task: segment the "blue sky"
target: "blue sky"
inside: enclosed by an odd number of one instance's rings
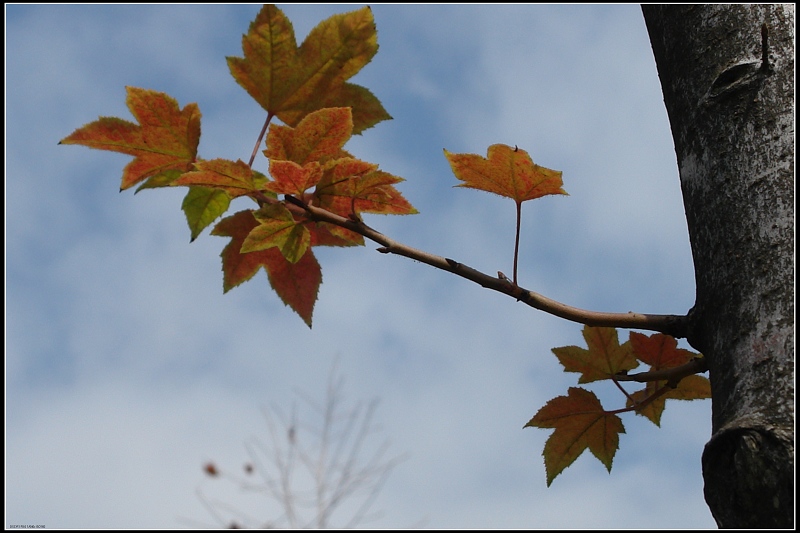
[[[383,511],[377,527],[489,528],[703,528],[716,526],[703,500],[700,456],[710,432],[710,402],[669,402],[660,427],[628,413],[611,474],[588,451],[547,488],[541,452],[550,431],[521,427],[549,400],[576,384],[576,375],[563,373],[550,348],[583,344],[581,326],[551,317],[459,278],[403,258],[375,253],[374,247],[319,252],[324,279],[311,330],[275,296],[264,274],[223,295],[219,255],[227,240],[202,234],[193,244],[180,207],[184,190],[117,192],[127,156],[56,144],[60,139],[99,116],[131,117],[124,104],[126,85],[166,91],[182,105],[196,101],[203,115],[200,157],[248,158],[265,114],[230,77],[224,57],[241,54],[241,39],[259,5],[37,6],[6,5],[6,523],[73,528],[166,528],[215,523],[196,495],[198,487],[269,520],[268,504],[204,480],[201,468],[208,459],[232,471],[247,460],[246,440],[268,437],[261,409],[274,404],[288,410],[298,388],[321,400],[331,365],[336,360],[352,401],[381,398],[376,416],[394,451],[409,455],[390,477],[375,507]],[[422,213],[408,217],[371,217],[366,222],[399,241],[489,272],[512,270],[514,210],[511,200],[460,188],[441,151],[480,153],[497,142],[521,147],[540,165],[561,170],[568,197],[547,197],[523,206],[520,285],[568,304],[594,310],[684,314],[694,303],[693,269],[670,132],[644,23],[638,6],[443,5],[375,5],[380,51],[353,81],[370,88],[393,117],[349,142],[347,150],[406,180],[399,189]],[[284,5],[300,40],[326,16],[360,7],[355,5]],[[610,409],[624,400],[609,387],[593,387]]]

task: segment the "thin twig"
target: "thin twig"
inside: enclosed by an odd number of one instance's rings
[[[667,381],[671,386],[675,386],[683,378],[694,374],[706,372],[708,369],[705,358],[698,357],[681,366],[656,371],[644,372],[633,374],[618,374],[614,376],[614,380],[621,381],[645,382],[660,381]]]
[[[624,392],[626,396],[631,402],[632,406],[608,412],[614,414],[633,411],[639,411],[657,399],[676,387],[682,379],[689,376],[707,371],[708,369],[705,359],[701,357],[696,357],[687,363],[677,367],[657,371],[643,372],[631,375],[623,374],[617,374],[611,377],[615,384]],[[620,381],[650,383],[648,382],[667,381],[660,388],[641,402],[637,403],[632,398],[619,384]]]
[[[674,388],[674,387],[668,384],[665,384],[654,393],[638,404],[634,402],[632,406],[610,411],[606,412],[609,414],[617,414],[634,411],[639,411],[653,402]]]
[[[294,197],[286,195],[285,199],[289,209],[298,214],[304,214],[314,221],[330,223],[355,232],[381,245],[378,252],[395,254],[413,259],[472,281],[482,286],[508,295],[534,308],[570,321],[597,327],[616,327],[654,331],[668,334],[676,338],[683,338],[687,336],[688,317],[684,315],[665,315],[634,313],[613,313],[585,310],[567,305],[521,287],[504,276],[491,276],[454,260],[425,252],[400,243],[386,236],[361,222],[342,217],[326,210],[306,203]]]
[[[267,129],[271,121],[274,116],[271,112],[269,112],[266,119],[258,138],[250,158],[248,165],[250,167],[252,167],[254,161],[258,151],[258,149],[263,139]]]
[[[618,379],[616,379],[616,376],[612,376],[611,378],[616,387],[622,392],[631,403],[635,403],[633,397],[626,391],[624,387],[621,386]]]

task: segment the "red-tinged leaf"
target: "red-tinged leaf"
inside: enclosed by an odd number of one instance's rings
[[[310,328],[312,324],[313,310],[322,280],[321,268],[310,248],[296,263],[290,263],[274,248],[266,251],[276,253],[276,260],[269,263],[267,267],[267,271],[271,285],[284,303],[298,313]]]
[[[225,212],[228,208],[231,200],[229,195],[224,190],[213,189],[202,187],[190,187],[188,192],[183,201],[182,208],[186,216],[191,233],[191,241],[194,241],[204,229]]]
[[[240,160],[234,161],[223,159],[216,159],[207,161],[198,161],[195,165],[196,170],[182,174],[179,178],[172,182],[173,185],[182,186],[199,186],[223,190],[232,198],[247,195],[255,191],[263,191],[268,179],[262,174],[253,170],[245,163]]]
[[[347,182],[351,189],[349,193],[354,202],[355,213],[395,214],[399,215],[414,214],[419,213],[402,195],[392,184],[403,182],[404,179],[379,170],[368,173],[357,180]]]
[[[305,191],[315,186],[319,181],[323,175],[322,168],[317,161],[312,161],[302,166],[292,161],[272,160],[270,163],[270,173],[274,180],[265,185],[266,189],[279,194],[287,194],[296,196],[302,198]]]
[[[636,410],[637,414],[644,416],[660,427],[660,421],[667,399],[675,399],[688,400],[710,398],[710,384],[707,378],[697,375],[692,375],[683,378],[676,386],[654,400],[646,404],[649,398],[663,387],[667,385],[667,381],[647,382],[645,389],[633,393],[627,403],[627,407],[643,404],[644,406]],[[677,341],[674,337],[659,333],[649,336],[635,332],[630,332],[630,343],[635,356],[643,362],[650,365],[649,372],[674,368],[685,364],[700,354],[677,348]]]
[[[635,332],[630,332],[630,343],[633,349],[634,355],[641,361],[647,364],[651,365],[651,370],[659,370],[676,367],[687,363],[699,354],[683,349],[677,348],[677,341],[674,337],[660,333],[657,333],[650,336]]]
[[[292,263],[297,263],[310,247],[310,232],[303,224],[298,224],[289,210],[283,204],[267,204],[253,214],[259,224],[253,228],[244,240],[240,252],[245,253],[254,252],[276,247],[280,250],[286,260]]]
[[[489,147],[486,158],[473,154],[454,154],[445,150],[445,154],[456,177],[465,183],[456,186],[478,189],[510,198],[519,204],[525,201],[553,194],[567,194],[562,187],[562,172],[535,165],[525,150],[498,144]]]
[[[633,393],[626,403],[626,407],[643,404],[643,407],[636,409],[636,413],[646,417],[656,425],[660,427],[660,420],[666,404],[666,399],[687,400],[705,399],[711,397],[710,381],[703,376],[691,375],[683,378],[676,387],[672,388],[662,395],[648,403],[644,402],[662,388],[667,385],[666,381],[647,382],[645,389]]]
[[[131,87],[127,87],[127,106],[140,125],[117,118],[103,117],[80,128],[62,140],[61,144],[79,144],[93,148],[124,153],[136,157],[124,168],[121,186],[122,191],[148,178],[160,175],[171,170],[190,171],[195,160],[200,134],[200,112],[196,104],[187,104],[182,111],[175,100],[164,93]]]
[[[610,472],[614,457],[619,445],[619,434],[625,432],[621,419],[616,415],[605,411],[595,394],[581,388],[571,387],[568,392],[568,396],[559,396],[549,401],[525,426],[556,429],[545,442],[544,455],[548,487],[557,475],[570,465],[588,448],[606,467]]]
[[[298,50],[292,24],[275,5],[265,5],[252,23],[242,42],[244,58],[228,57],[228,65],[234,78],[266,111],[293,127],[309,113],[325,107],[366,107],[368,112],[353,112],[358,121],[354,123],[354,132],[359,132],[389,117],[375,97],[363,88],[351,87],[346,81],[368,63],[377,51],[377,35],[371,10],[367,7],[349,13],[331,16],[313,29]]]
[[[258,270],[266,265],[274,255],[268,250],[259,252],[241,253],[241,248],[245,238],[259,223],[253,215],[253,211],[245,210],[220,220],[211,232],[212,235],[231,237],[231,241],[223,250],[221,254],[223,267],[223,283],[224,293],[228,291],[253,277]],[[281,255],[277,248],[274,252]]]
[[[315,193],[320,206],[342,216],[356,215],[363,212],[381,214],[414,214],[418,212],[393,185],[405,180],[385,172],[377,170],[377,166],[357,159],[349,158],[342,158],[329,163]]]
[[[579,383],[587,383],[599,380],[608,379],[619,372],[630,370],[637,367],[639,363],[634,355],[630,343],[619,344],[616,328],[607,328],[584,326],[583,335],[589,350],[574,346],[553,348],[552,351],[564,367],[564,372],[581,372]]]
[[[323,162],[334,157],[339,157],[343,147],[352,135],[353,129],[352,113],[350,108],[327,108],[308,114],[294,127],[271,124],[267,139],[267,148],[264,152],[265,156],[271,160],[282,160],[294,162],[301,166],[313,161]]]
[[[346,157],[332,161],[325,165],[323,177],[318,184],[315,192],[316,204],[325,209],[345,217],[354,214],[351,193],[354,189],[354,182],[371,172],[376,171],[379,166],[358,159]]]
[[[270,284],[285,304],[291,307],[311,328],[312,314],[322,277],[321,268],[310,250],[295,264],[288,262],[277,248],[271,248],[266,250],[246,253],[240,251],[245,238],[259,223],[254,216],[252,211],[241,211],[220,221],[211,233],[215,235],[231,237],[231,241],[224,249],[222,253],[225,292],[238,285],[252,278],[259,269],[264,267],[268,274]]]

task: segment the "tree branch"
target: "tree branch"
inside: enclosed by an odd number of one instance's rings
[[[519,286],[498,271],[498,276],[491,276],[452,259],[442,257],[407,246],[388,237],[368,226],[359,220],[346,218],[304,202],[288,194],[285,198],[289,205],[290,210],[303,214],[312,220],[333,224],[357,233],[381,245],[377,250],[382,253],[389,253],[404,256],[452,273],[485,287],[510,296],[534,308],[570,321],[597,327],[617,327],[661,332],[677,338],[686,338],[688,317],[684,315],[661,315],[634,313],[610,313],[585,310],[561,303]]]
[[[662,370],[647,372],[643,372],[629,375],[625,374],[618,374],[613,377],[617,381],[629,381],[640,382],[667,381],[670,386],[676,386],[681,379],[690,375],[706,372],[708,368],[706,360],[701,357],[695,357],[687,363],[680,366]]]

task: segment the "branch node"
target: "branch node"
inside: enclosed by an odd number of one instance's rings
[[[301,208],[307,211],[309,210],[307,204],[301,200],[291,195],[285,195],[284,198],[285,201]]]
[[[703,357],[695,357],[690,361],[697,366],[696,373],[704,373],[709,370],[707,360]]]

